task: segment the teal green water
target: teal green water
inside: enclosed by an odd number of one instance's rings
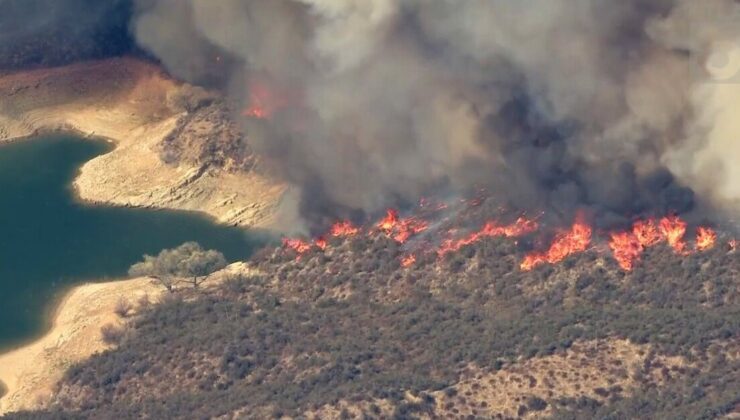
[[[129,266],[146,253],[150,254],[193,240],[208,248],[218,249],[231,261],[248,257],[255,248],[264,244],[265,235],[217,225],[196,213],[83,205],[74,198],[71,183],[79,167],[88,160],[109,150],[107,143],[66,136],[52,136],[0,146],[0,348],[9,348],[42,333],[48,327],[50,306],[63,290],[76,283],[124,276]]]

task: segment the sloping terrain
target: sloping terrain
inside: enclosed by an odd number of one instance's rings
[[[109,204],[204,211],[224,223],[243,226],[266,225],[270,223],[274,208],[285,187],[254,171],[255,161],[244,139],[229,118],[226,104],[216,95],[191,86],[176,83],[155,66],[132,58],[118,58],[101,61],[80,63],[64,67],[19,72],[0,75],[0,97],[6,98],[0,104],[0,143],[51,131],[79,132],[85,135],[110,139],[117,144],[112,152],[94,159],[83,166],[75,186],[80,197],[86,201]]]
[[[146,296],[154,301],[163,290],[148,279],[133,279],[125,281],[82,285],[73,289],[60,304],[49,332],[39,339],[10,352],[0,355],[0,380],[4,381],[8,389],[7,394],[0,398],[0,413],[32,408],[48,400],[49,395],[68,367],[108,347],[101,337],[101,327],[107,324],[118,325],[125,320],[115,315],[116,304],[122,299],[133,304]]]
[[[524,255],[513,238],[487,237],[438,258],[430,257],[402,267],[403,246],[379,230],[368,234],[330,238],[323,250],[315,245],[299,255],[288,246],[263,250],[251,263],[263,276],[234,276],[221,287],[193,296],[177,295],[135,318],[120,346],[71,368],[64,377],[48,410],[32,416],[77,415],[84,418],[262,418],[269,417],[350,418],[545,418],[596,418],[614,415],[618,418],[719,418],[737,411],[739,401],[740,255],[724,243],[702,253],[678,255],[666,244],[647,249],[639,268],[625,273],[614,260],[592,250],[577,254],[556,265],[545,264],[526,272],[518,267]]]

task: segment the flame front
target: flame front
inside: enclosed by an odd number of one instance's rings
[[[592,232],[592,228],[579,217],[569,231],[563,232],[557,235],[549,248],[546,252],[528,254],[520,264],[520,268],[525,271],[531,270],[537,266],[545,263],[549,263],[553,264],[561,261],[573,254],[585,251],[590,244]]]
[[[680,254],[685,253],[686,248],[686,244],[683,239],[686,232],[687,226],[686,222],[676,216],[666,216],[660,220],[660,228],[669,245],[674,249],[674,251]]]
[[[619,233],[612,233],[609,245],[617,262],[622,269],[626,271],[631,271],[634,267],[635,261],[639,260],[644,248],[643,242],[638,236],[633,233],[627,232],[621,232]]]
[[[609,245],[620,267],[627,271],[631,271],[644,250],[664,241],[677,253],[681,255],[686,255],[690,253],[684,238],[688,223],[676,216],[667,216],[657,222],[653,219],[639,220],[634,223],[631,232],[618,232],[612,233]],[[696,246],[696,251],[705,251],[712,248],[716,245],[717,235],[713,229],[706,227],[697,227]]]
[[[319,236],[314,242],[314,243],[317,247],[323,251],[326,250],[326,249],[328,245],[327,241],[323,236]]]
[[[534,232],[538,229],[538,225],[536,221],[529,220],[524,217],[519,217],[514,223],[507,225],[500,225],[498,222],[492,221],[487,222],[481,230],[470,234],[466,237],[457,240],[447,239],[443,241],[437,253],[441,257],[448,253],[456,251],[467,245],[474,243],[485,237],[489,237],[502,236],[511,238],[525,235]]]
[[[346,220],[335,223],[330,230],[330,235],[334,237],[344,237],[353,236],[359,233],[360,229],[347,220]]]
[[[657,225],[654,219],[649,219],[647,220],[639,220],[634,223],[632,231],[634,235],[643,247],[649,247],[655,245],[660,242],[663,238],[662,234]]]
[[[416,217],[401,219],[398,214],[398,211],[394,209],[389,209],[386,211],[386,215],[377,225],[378,229],[399,243],[404,243],[412,236],[420,233],[428,229],[429,223]]]
[[[382,219],[378,222],[377,227],[382,231],[388,234],[393,230],[397,223],[399,218],[398,213],[395,209],[388,209],[386,212],[386,217]]]
[[[295,238],[283,238],[283,247],[294,250],[299,255],[303,254],[307,252],[311,249],[311,243]]]
[[[697,227],[696,247],[698,251],[705,251],[714,247],[716,243],[717,238],[717,234],[713,229],[706,227]]]
[[[686,256],[692,253],[687,244],[685,238],[687,223],[677,216],[672,215],[657,219],[650,218],[635,221],[630,229],[609,233],[608,246],[621,270],[632,271],[646,249],[664,242],[678,254]],[[429,245],[434,242],[435,234],[414,246],[417,254],[422,246],[424,252],[436,253],[439,258],[488,237],[501,237],[514,238],[533,233],[540,229],[537,222],[522,216],[512,223],[504,224],[495,220],[488,220],[480,230],[470,233],[463,237],[454,238],[457,228],[447,230],[447,238],[441,241],[438,247],[430,249]],[[587,250],[592,240],[592,228],[584,220],[583,216],[579,214],[570,229],[557,233],[546,251],[533,252],[526,255],[520,264],[520,269],[527,271],[546,263],[555,264],[574,254]],[[382,219],[375,223],[376,230],[368,229],[365,234],[380,233],[403,245],[412,237],[429,229],[430,221],[414,216],[403,218],[396,209],[388,209]],[[284,247],[298,253],[297,258],[313,249],[326,251],[330,245],[327,238],[350,238],[362,233],[364,229],[355,225],[348,220],[340,220],[332,225],[325,235],[319,236],[313,241],[294,238],[283,239]],[[694,248],[696,252],[706,251],[716,246],[718,235],[714,230],[708,227],[697,227]],[[418,255],[409,254],[401,257],[401,267],[410,267],[417,262]],[[436,209],[423,199],[419,206],[425,210]],[[737,249],[737,240],[730,240],[728,244],[731,251]]]

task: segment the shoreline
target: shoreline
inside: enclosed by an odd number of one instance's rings
[[[0,95],[9,99],[0,104],[0,146],[46,135],[67,134],[112,144],[111,150],[88,161],[79,167],[70,188],[75,200],[86,206],[145,208],[153,210],[193,212],[218,224],[243,228],[264,228],[271,226],[275,208],[286,187],[255,173],[236,173],[223,170],[167,165],[159,158],[157,147],[160,141],[173,132],[180,118],[187,116],[187,111],[170,106],[169,97],[180,93],[188,87],[171,79],[154,65],[129,57],[124,57],[47,69],[37,69],[0,75]],[[69,366],[107,348],[101,337],[100,327],[108,323],[120,325],[123,321],[114,314],[115,305],[122,296],[134,303],[139,295],[160,296],[163,289],[148,279],[136,279],[80,283],[60,291],[45,315],[50,323],[41,335],[13,346],[0,353],[0,388],[7,388],[0,398],[0,415],[14,411],[41,407],[51,397],[54,386]]]
[[[165,291],[146,277],[126,280],[109,280],[102,282],[87,282],[72,286],[60,292],[53,309],[48,310],[52,325],[44,334],[0,353],[0,383],[4,384],[6,392],[0,399],[0,415],[15,411],[41,407],[50,398],[56,383],[61,378],[68,367],[108,348],[101,338],[100,329],[105,324],[123,325],[126,321],[115,314],[115,305],[122,298],[134,303],[139,297],[146,295],[156,300]]]
[[[161,161],[158,150],[160,142],[177,129],[178,121],[189,116],[189,112],[172,104],[171,97],[186,94],[193,88],[173,80],[152,64],[128,57],[75,64],[58,68],[29,70],[0,76],[0,96],[8,96],[8,101],[0,104],[0,145],[46,135],[67,134],[87,139],[102,140],[114,146],[111,150],[84,163],[73,182],[73,189],[77,199],[86,203],[154,209],[186,210],[206,213],[219,224],[244,227],[268,227],[274,224],[274,212],[287,186],[253,172],[237,172],[188,164],[173,166]]]
[[[145,295],[153,305],[167,294],[166,290],[149,277],[128,279],[106,279],[100,282],[86,282],[71,286],[60,292],[52,308],[48,311],[52,326],[40,336],[0,353],[0,388],[6,387],[6,394],[0,394],[0,416],[20,410],[43,408],[52,400],[56,385],[70,366],[112,347],[104,342],[100,330],[109,323],[121,328],[138,313],[138,299]],[[255,271],[245,262],[235,262],[214,274],[204,288],[216,287],[234,273],[249,274]],[[126,299],[133,307],[132,313],[124,319],[115,314],[115,307],[121,298]]]

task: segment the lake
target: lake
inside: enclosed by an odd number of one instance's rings
[[[125,276],[130,265],[141,259],[143,254],[154,254],[187,241],[197,241],[206,248],[218,249],[231,261],[244,259],[265,243],[265,235],[215,224],[212,220],[197,213],[87,205],[76,200],[71,184],[80,166],[87,161],[110,150],[112,146],[102,141],[93,141],[66,135],[56,135],[27,140],[0,146],[0,349],[7,349],[42,334],[49,327],[51,306],[61,293],[73,285],[85,281],[98,281]]]

